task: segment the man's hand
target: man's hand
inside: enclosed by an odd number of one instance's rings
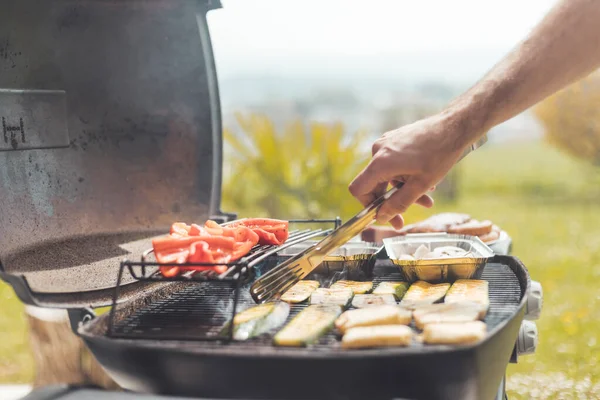
[[[441,180],[470,144],[475,142],[484,132],[518,114],[549,95],[600,67],[600,2],[596,0],[560,0],[554,8],[523,42],[501,61],[471,89],[460,96],[442,113],[387,133],[377,140],[373,147],[373,159],[350,185],[350,191],[365,205],[384,193],[388,184],[405,183],[403,187],[381,206],[378,215],[378,222],[391,222],[394,227],[401,228],[403,221],[400,215],[414,202],[430,208],[434,202],[425,192]]]
[[[390,222],[398,230],[403,226],[402,214],[415,202],[425,207],[432,207],[433,199],[425,193],[439,183],[461,156],[468,143],[455,139],[461,137],[458,131],[461,125],[452,115],[439,114],[386,133],[374,143],[372,150],[373,157],[371,162],[354,180],[349,187],[351,193],[365,206],[380,196],[387,190],[388,184],[395,185],[399,182],[404,182],[403,187],[381,206],[377,216],[378,223]]]

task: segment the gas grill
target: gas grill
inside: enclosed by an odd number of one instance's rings
[[[220,7],[218,0],[71,1],[2,0],[3,11],[0,15],[0,109],[3,134],[0,147],[0,277],[12,285],[20,300],[29,305],[68,309],[73,328],[110,375],[133,396],[145,399],[150,394],[211,398],[326,399],[469,399],[504,398],[503,378],[507,363],[535,348],[534,327],[522,319],[539,314],[541,289],[532,283],[524,265],[514,257],[498,254],[485,268],[482,277],[490,282],[490,310],[487,316],[488,336],[480,343],[460,347],[414,345],[404,348],[342,351],[333,332],[309,348],[278,348],[271,345],[272,333],[244,342],[231,341],[220,329],[235,312],[252,304],[247,288],[254,278],[280,262],[285,247],[329,233],[340,221],[307,221],[281,248],[256,248],[251,256],[231,266],[225,275],[203,273],[166,280],[157,273],[149,252],[151,238],[166,233],[172,221],[202,221],[208,218],[224,223],[236,217],[221,211],[222,143],[218,86],[206,16],[207,12]],[[375,282],[400,278],[383,253],[369,272]],[[325,285],[343,276],[323,268],[314,272]],[[111,312],[96,317],[92,309],[111,305]],[[290,318],[303,307],[294,305]]]

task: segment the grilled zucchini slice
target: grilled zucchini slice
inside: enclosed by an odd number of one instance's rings
[[[342,348],[365,348],[380,347],[403,346],[408,346],[412,342],[413,332],[410,327],[403,325],[385,325],[381,326],[358,327],[348,330],[342,339]]]
[[[471,279],[459,279],[452,284],[445,297],[445,303],[452,303],[473,302],[480,305],[480,313],[479,317],[483,318],[489,308],[489,285],[488,281]]]
[[[401,300],[404,296],[410,285],[406,282],[393,282],[385,281],[387,282],[382,282],[377,286],[373,292],[373,294],[390,294],[395,295],[396,299]]]
[[[431,284],[424,281],[417,281],[410,286],[400,304],[408,308],[414,309],[416,306],[427,304],[431,304],[443,299],[450,287],[450,283]]]
[[[431,304],[417,307],[413,312],[416,327],[419,329],[423,329],[427,324],[436,323],[454,323],[475,321],[479,318],[481,307],[479,304],[471,302],[463,302],[459,303],[443,303]]]
[[[396,305],[395,297],[391,294],[359,294],[354,296],[352,302],[352,306],[356,308],[362,308],[375,306],[388,305]]]
[[[278,346],[302,347],[315,342],[323,335],[332,328],[334,322],[341,312],[341,307],[333,305],[311,305],[304,309],[296,316],[280,331],[274,336],[274,344]]]
[[[349,329],[357,327],[366,326],[391,325],[409,325],[413,317],[411,311],[395,305],[382,305],[384,306],[371,307],[363,309],[351,310],[345,312],[335,321],[335,325],[338,330],[343,333]]]
[[[422,336],[424,343],[429,344],[463,345],[473,343],[483,339],[485,337],[487,329],[485,323],[478,321],[471,321],[473,322],[457,323],[435,323],[425,325]]]
[[[350,288],[354,294],[362,294],[369,293],[373,287],[373,283],[371,282],[352,281],[346,280],[340,280],[331,285],[330,289],[337,289]]]
[[[349,288],[335,289],[318,288],[311,294],[310,301],[311,305],[317,304],[336,305],[345,308],[349,305],[354,295],[353,291]]]
[[[308,299],[311,295],[320,285],[320,283],[316,281],[307,280],[305,281],[301,281],[297,283],[293,286],[286,292],[282,295],[281,300],[290,303],[299,303],[304,301]]]
[[[282,325],[288,318],[290,310],[289,304],[282,302],[271,302],[249,308],[241,312],[237,313],[233,319],[234,327],[233,338],[236,340],[245,340],[259,335]],[[230,320],[222,329],[221,334],[228,334],[231,322]]]

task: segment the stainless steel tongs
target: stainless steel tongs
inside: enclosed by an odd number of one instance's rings
[[[285,261],[257,279],[251,287],[250,293],[256,303],[261,303],[280,296],[315,269],[324,259],[328,255],[357,235],[374,222],[379,207],[404,185],[401,183],[388,191],[369,205],[359,213],[341,226],[332,233],[313,246]],[[484,144],[488,140],[485,134],[481,139],[466,150],[461,159],[469,153]]]

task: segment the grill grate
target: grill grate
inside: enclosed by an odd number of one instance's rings
[[[148,261],[149,256],[153,256],[153,249],[146,250],[141,256],[141,262],[123,261],[119,268],[108,325],[108,335],[114,337],[137,335],[147,338],[165,338],[207,340],[233,340],[233,328],[232,324],[224,336],[219,335],[225,314],[232,320],[239,309],[240,286],[250,281],[255,271],[260,271],[260,266],[268,263],[278,251],[309,239],[328,235],[333,229],[304,229],[290,232],[289,236],[285,243],[279,246],[270,245],[256,246],[243,258],[235,262],[224,264],[228,269],[219,275],[212,269],[202,271],[191,270],[174,277],[164,277],[158,269],[165,264]],[[174,298],[162,299],[149,305],[143,320],[138,321],[141,327],[128,327],[120,331],[115,325],[116,315],[120,313],[119,294],[126,272],[136,281],[169,282],[185,282],[204,283],[203,286],[193,286],[193,290],[179,290]],[[334,229],[342,225],[339,217],[335,219],[290,220],[289,223],[315,224],[334,223]],[[176,264],[182,267],[214,267],[220,264],[198,263]],[[208,299],[232,299],[226,306],[219,306],[219,300],[213,305]],[[176,332],[175,336],[161,334],[166,330]],[[182,310],[185,316],[178,317]],[[229,309],[224,313],[220,312],[225,308]],[[191,316],[191,323],[185,322]],[[133,323],[122,322],[127,326]],[[210,290],[218,290],[213,294]],[[169,307],[167,312],[164,307]]]
[[[111,336],[125,338],[175,340],[197,340],[201,338],[217,338],[222,327],[230,317],[233,304],[233,290],[229,285],[219,282],[187,282],[184,287],[171,295],[135,309],[126,317],[115,323]],[[509,320],[518,308],[522,293],[519,281],[509,266],[497,263],[491,263],[485,266],[481,279],[489,280],[490,308],[484,321],[490,330],[505,320]],[[375,270],[374,286],[383,281],[402,280],[402,274],[390,271],[390,266],[381,260]],[[310,348],[335,352],[341,348],[335,333],[331,332],[324,336]],[[240,346],[271,347],[273,331],[243,342],[231,342],[228,346]],[[246,287],[241,289],[237,309],[242,310],[254,305]],[[304,308],[305,304],[292,305],[288,322]],[[193,346],[211,346],[210,342],[194,341]],[[422,346],[416,342],[413,346]]]

